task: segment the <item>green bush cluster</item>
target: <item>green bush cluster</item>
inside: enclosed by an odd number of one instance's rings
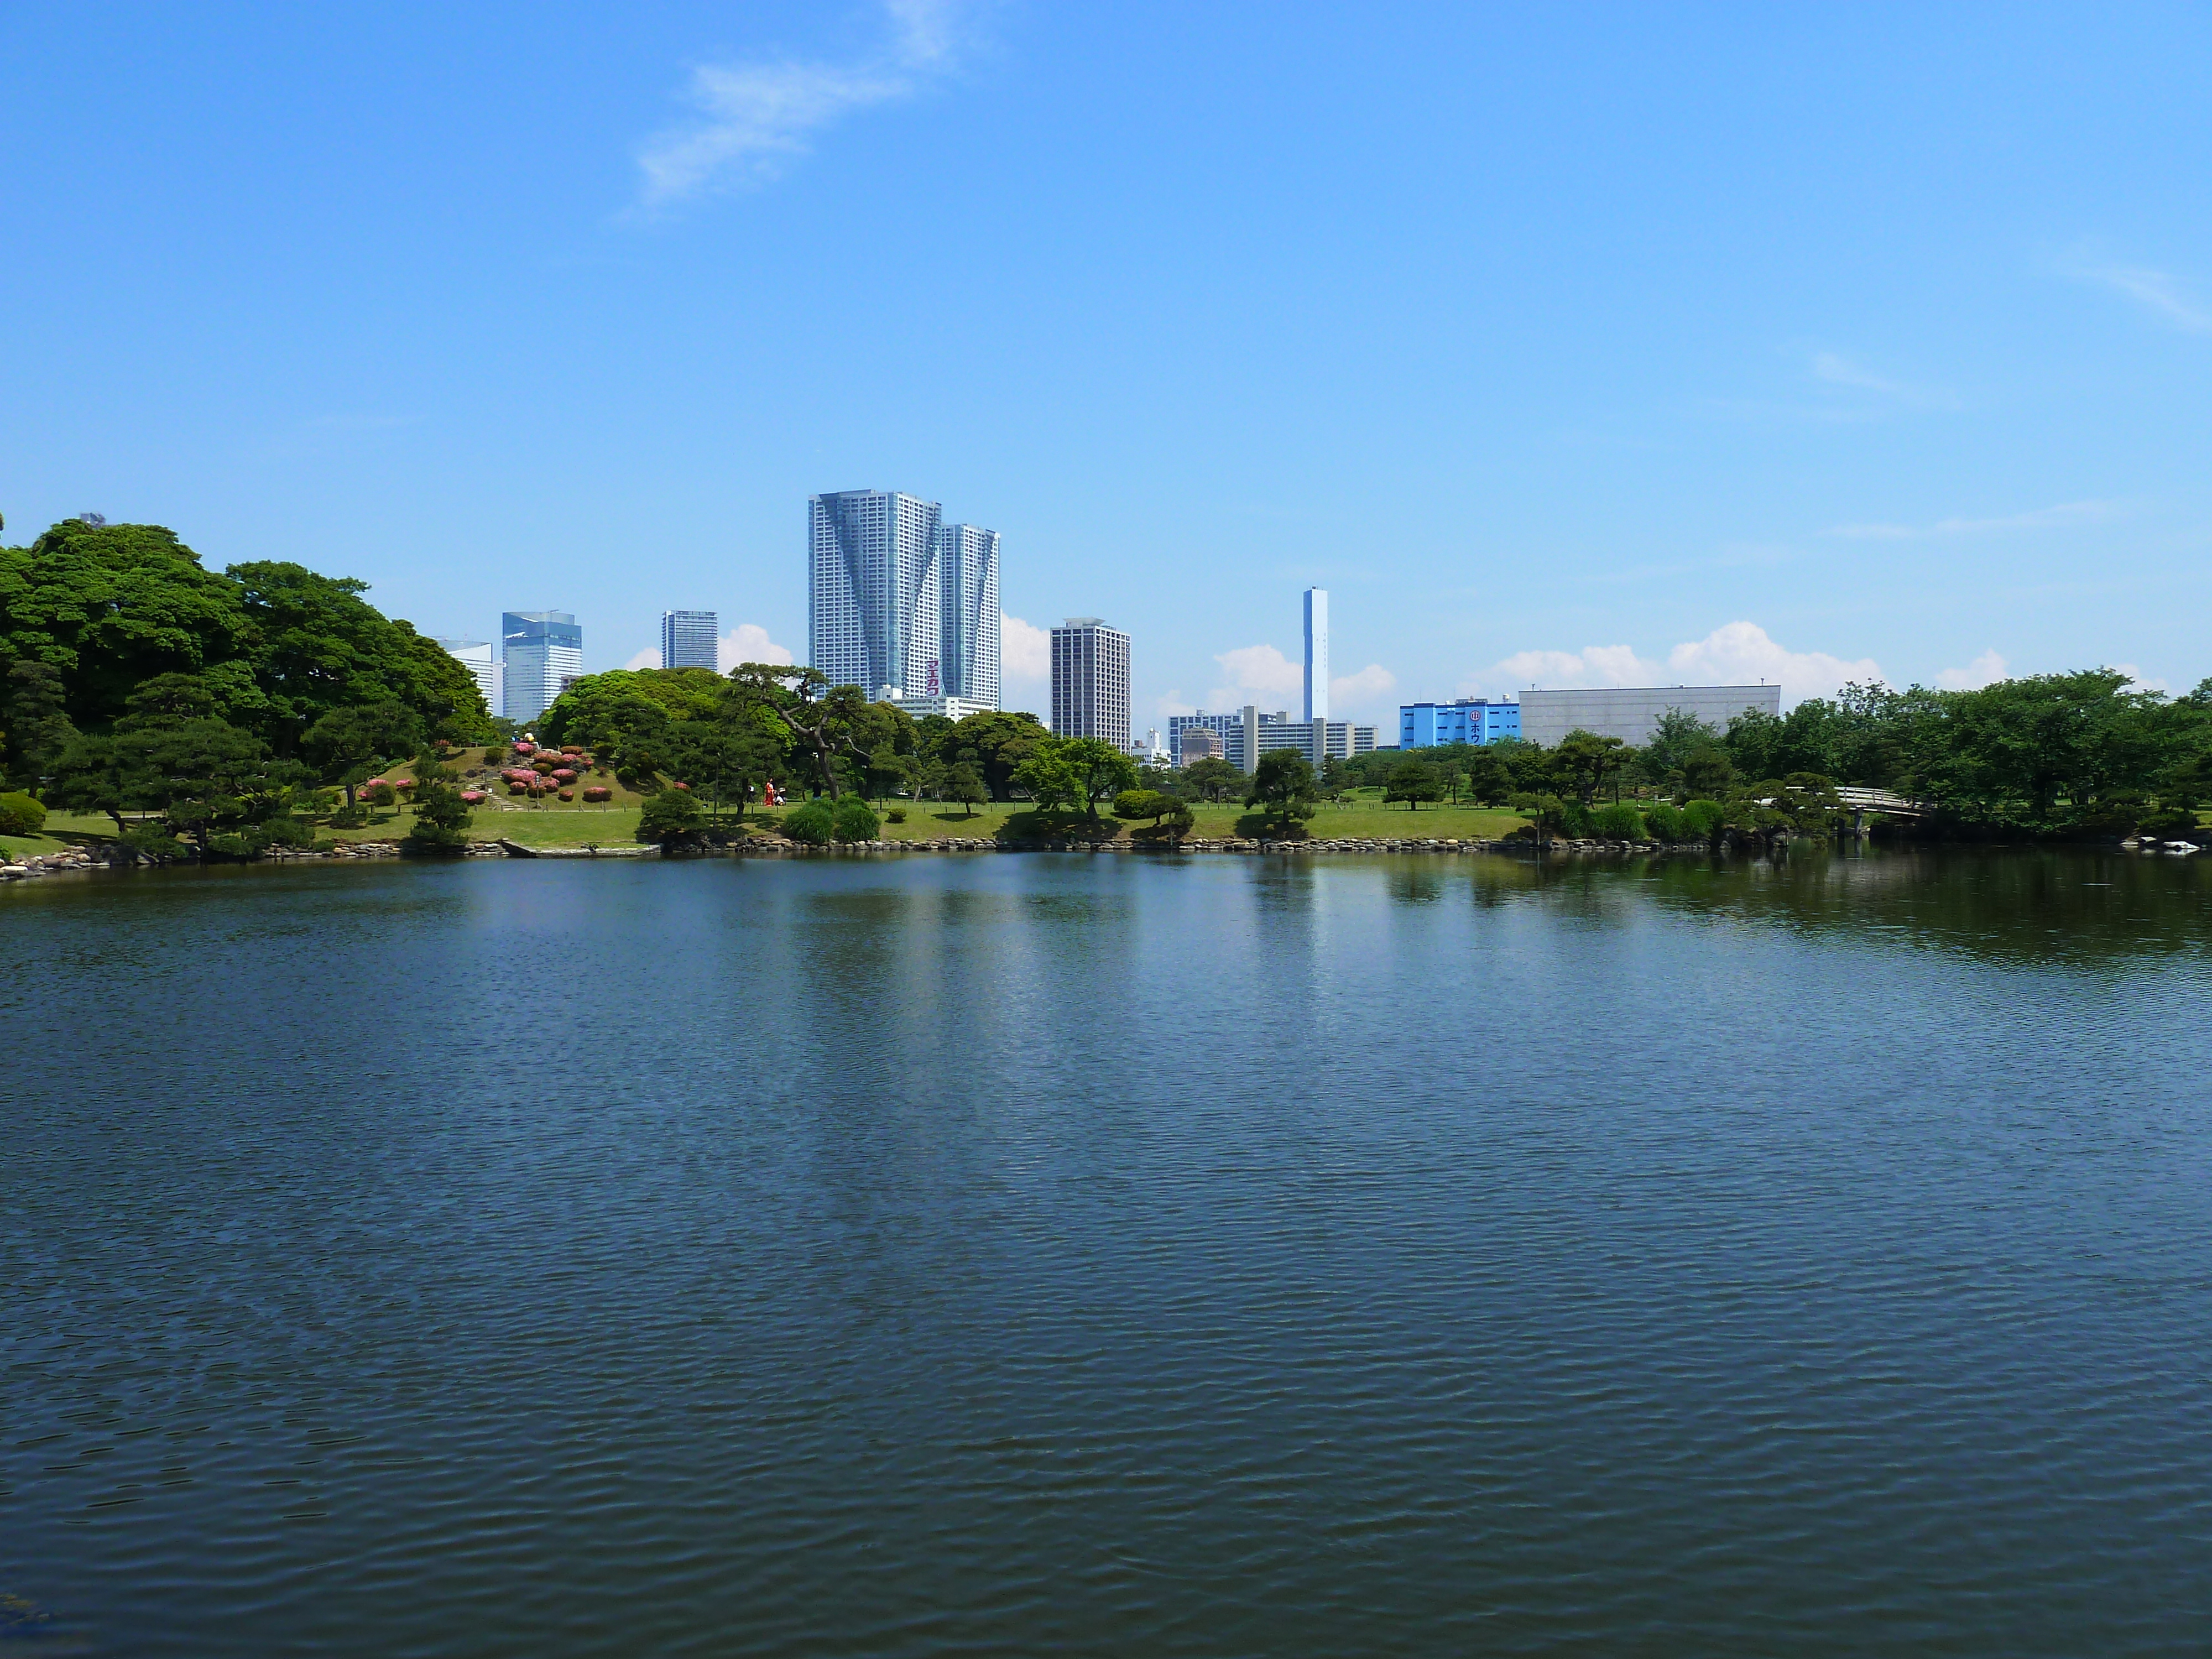
[[[1589,829],[1592,836],[1608,840],[1641,841],[1645,836],[1644,820],[1634,805],[1621,802],[1599,806],[1590,813]]]
[[[864,799],[849,794],[832,802],[824,799],[811,799],[786,813],[781,826],[786,837],[803,844],[820,846],[834,842],[854,842],[876,839],[880,831],[879,821]]]
[[[35,835],[42,829],[46,817],[46,807],[27,792],[0,793],[0,834],[22,836]]]

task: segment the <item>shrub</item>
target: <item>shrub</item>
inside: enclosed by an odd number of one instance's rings
[[[665,845],[695,836],[703,823],[703,814],[697,801],[687,794],[674,791],[665,791],[648,799],[642,808],[635,835],[640,842],[657,842]]]
[[[1696,799],[1686,802],[1680,810],[1685,840],[1711,841],[1727,817],[1727,810],[1720,803],[1705,799]]]
[[[573,789],[563,787],[557,791],[557,798],[562,801],[573,801],[575,796]]]
[[[527,792],[527,786],[519,781],[510,780],[507,784],[507,793],[512,797],[524,796]]]
[[[1670,842],[1681,841],[1688,837],[1681,811],[1671,804],[1659,803],[1644,808],[1644,815],[1652,837],[1659,841]]]
[[[46,806],[26,792],[12,792],[0,795],[0,834],[24,836],[38,834],[46,819]]]
[[[817,799],[808,801],[786,813],[781,823],[781,832],[790,840],[810,845],[824,845],[833,838],[836,827],[836,816],[829,802]]]
[[[888,821],[893,823],[904,823],[907,819],[907,813],[902,807],[894,807],[888,810],[885,815]]]
[[[879,835],[880,825],[876,814],[860,796],[844,796],[838,800],[834,810],[834,835],[838,841],[848,842],[873,840]]]
[[[1591,814],[1590,827],[1595,835],[1610,840],[1635,841],[1644,839],[1644,822],[1634,805],[1622,801],[1601,806]]]
[[[471,789],[462,792],[461,799],[465,803],[472,806],[483,803],[487,798],[484,791]]]
[[[583,799],[587,802],[605,802],[611,799],[611,790],[606,787],[595,785],[586,787],[583,792]]]
[[[397,791],[389,781],[377,781],[367,790],[367,799],[371,805],[387,807],[397,805]]]
[[[1115,798],[1111,810],[1115,817],[1127,820],[1161,818],[1172,810],[1176,803],[1172,798],[1155,790],[1133,788],[1120,792]]]

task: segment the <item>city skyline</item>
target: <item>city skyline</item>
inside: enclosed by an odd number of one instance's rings
[[[1717,32],[1637,15],[1599,33],[1539,13],[1494,28],[1461,9],[1416,6],[1353,29],[1320,9],[1281,8],[1256,59],[1249,19],[1141,5],[1119,25],[1076,10],[944,8],[945,52],[926,74],[865,74],[905,14],[867,3],[823,11],[771,1],[736,18],[681,4],[623,22],[564,12],[557,98],[489,16],[461,16],[428,58],[406,14],[234,14],[193,33],[143,14],[21,13],[0,75],[22,252],[0,275],[14,332],[0,419],[13,534],[86,510],[168,526],[219,563],[284,558],[367,582],[374,603],[431,635],[478,636],[519,587],[556,593],[590,623],[585,666],[615,667],[653,647],[663,607],[696,603],[802,658],[807,598],[790,571],[793,503],[828,482],[908,479],[985,520],[1021,552],[1004,583],[1003,697],[1038,702],[1052,617],[1103,611],[1139,639],[1133,708],[1302,707],[1302,655],[1282,592],[1331,593],[1329,712],[1381,719],[1401,702],[1550,686],[1780,680],[1789,701],[1861,677],[1950,687],[2106,661],[2179,691],[2212,671],[2198,617],[2212,502],[2195,450],[2212,390],[2212,228],[2197,210],[2212,137],[2192,115],[2205,21],[2161,5],[2116,16],[2068,7],[2008,18],[2002,52],[1937,14],[1765,13]],[[811,65],[821,88],[884,88],[877,101],[796,100],[730,125],[694,104],[695,72],[763,97]],[[865,200],[919,246],[957,230],[978,258],[831,258]],[[103,121],[74,119],[88,40],[100,52]]]

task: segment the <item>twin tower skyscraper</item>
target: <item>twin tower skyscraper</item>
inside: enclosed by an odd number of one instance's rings
[[[810,498],[810,662],[836,684],[861,685],[872,697],[921,700],[952,699],[995,710],[1000,702],[1000,535],[975,526],[943,523],[940,504],[897,492],[860,490],[818,495]]]

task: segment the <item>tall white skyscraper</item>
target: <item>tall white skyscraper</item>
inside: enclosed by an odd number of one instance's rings
[[[581,631],[571,612],[550,611],[527,613],[507,612],[502,615],[503,714],[516,721],[534,721],[557,697],[567,683],[580,675]]]
[[[943,693],[939,624],[941,593],[939,504],[900,493],[865,490],[819,495],[810,498],[810,662],[835,684],[860,685],[869,696],[935,696]]]
[[[999,707],[1000,678],[1000,537],[977,526],[942,524],[940,505],[901,493],[868,490],[830,493],[809,498],[810,662],[836,684],[860,685],[871,696],[922,699],[951,696],[992,708]]]
[[[995,532],[967,524],[943,525],[938,532],[938,559],[941,587],[939,607],[940,678],[944,692],[996,710],[1000,705],[1000,535]]]
[[[496,659],[493,645],[489,641],[440,638],[435,642],[467,667],[483,696],[488,712],[498,715],[503,708],[503,665]]]
[[[1130,637],[1093,617],[1072,617],[1051,631],[1052,731],[1058,736],[1101,738],[1126,751],[1130,742]]]
[[[700,667],[718,669],[718,614],[712,611],[682,610],[664,611],[661,622],[661,662],[665,668]]]
[[[1314,586],[1304,593],[1304,701],[1306,722],[1328,718],[1328,597],[1326,591]]]

